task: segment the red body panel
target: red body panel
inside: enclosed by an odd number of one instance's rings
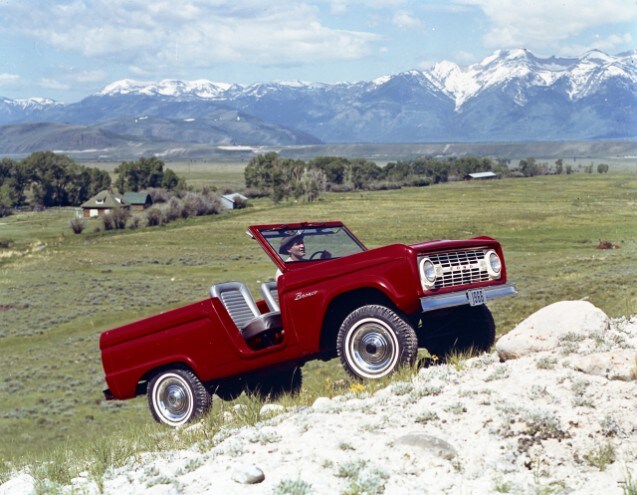
[[[250,227],[250,234],[258,240],[283,273],[277,282],[285,338],[280,344],[257,351],[250,349],[220,300],[211,298],[107,331],[101,335],[100,345],[107,384],[114,398],[125,399],[135,397],[139,381],[147,380],[153,370],[178,364],[190,367],[204,383],[280,364],[305,361],[319,354],[324,321],[331,303],[339,296],[361,289],[371,289],[380,292],[404,313],[413,314],[419,310],[420,298],[463,289],[456,287],[434,291],[423,291],[416,257],[421,253],[480,248],[495,249],[502,261],[501,279],[473,284],[469,288],[505,284],[506,272],[501,247],[494,239],[483,237],[460,241],[439,240],[409,245],[395,244],[360,252],[345,257],[285,264],[261,235],[257,227]],[[294,224],[274,227],[293,228],[314,224]],[[329,222],[321,225],[342,227],[341,222]],[[267,309],[262,301],[258,301],[259,310],[266,313]]]

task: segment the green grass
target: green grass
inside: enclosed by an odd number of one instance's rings
[[[161,448],[173,434],[153,423],[143,398],[122,402],[103,402],[101,394],[104,384],[98,346],[101,331],[165,310],[206,298],[213,283],[240,279],[256,294],[261,282],[274,277],[274,266],[258,245],[244,234],[248,224],[341,219],[371,248],[390,243],[490,235],[503,242],[510,280],[516,283],[521,295],[491,304],[500,335],[536,310],[558,300],[586,298],[612,316],[637,313],[637,287],[633,284],[637,274],[637,176],[633,174],[577,175],[501,181],[451,183],[417,189],[329,194],[314,204],[290,203],[275,207],[267,200],[254,201],[251,208],[218,216],[177,221],[160,228],[94,233],[90,226],[81,236],[72,234],[68,223],[75,209],[55,209],[40,213],[25,213],[0,219],[0,239],[11,239],[14,247],[0,250],[0,432],[0,457],[17,465],[54,459],[60,450],[71,452],[80,460],[111,455],[100,446],[106,437],[138,449]],[[304,367],[304,388],[295,403],[311,404],[316,397],[349,392],[349,383],[336,360],[328,363],[312,362]],[[595,249],[601,239],[621,245],[620,249],[603,251]],[[220,409],[210,414],[210,432],[220,427],[215,421]],[[230,181],[240,182],[241,170],[228,171]],[[214,180],[202,173],[203,180]]]

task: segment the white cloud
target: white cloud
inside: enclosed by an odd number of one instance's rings
[[[361,58],[373,52],[375,42],[382,38],[374,33],[330,28],[320,23],[318,8],[308,4],[284,0],[272,0],[267,3],[255,0],[181,0],[148,2],[144,0],[72,0],[64,4],[54,4],[47,0],[36,0],[23,4],[16,4],[10,9],[0,10],[0,14],[8,21],[0,29],[6,32],[10,30],[23,36],[32,36],[55,47],[91,58],[133,65],[148,71],[168,65],[172,67],[209,67],[219,63],[238,62],[266,65],[291,65],[326,60],[349,60]]]
[[[71,89],[71,85],[54,79],[44,78],[39,81],[39,86],[42,88],[57,90],[63,90],[65,91]]]
[[[15,74],[7,73],[0,73],[0,86],[13,86],[19,83],[20,79],[21,79],[19,75]]]
[[[484,39],[485,45],[489,48],[530,47],[528,48],[558,50],[561,43],[590,29],[609,24],[627,23],[637,19],[637,7],[634,2],[623,0],[607,0],[603,2],[583,2],[579,0],[536,0],[532,2],[521,2],[517,0],[456,0],[456,4],[476,6],[481,9],[491,22],[489,29]]]
[[[75,78],[78,82],[83,83],[93,83],[106,81],[108,77],[108,73],[102,70],[93,70],[91,71],[83,71],[76,76]]]
[[[414,17],[409,13],[405,11],[399,11],[394,14],[393,20],[393,24],[401,28],[414,28],[418,29],[423,27],[422,22],[418,18]]]
[[[557,54],[567,56],[576,53],[583,53],[593,49],[597,49],[609,53],[613,53],[619,50],[626,45],[630,46],[634,46],[632,35],[629,32],[622,35],[612,35],[604,37],[598,36],[589,45],[573,44],[568,44],[561,47]]]

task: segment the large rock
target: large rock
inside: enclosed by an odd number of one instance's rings
[[[232,475],[232,479],[236,482],[240,484],[249,485],[261,483],[265,480],[265,476],[262,470],[258,467],[254,465],[250,464],[237,464],[234,469]]]
[[[604,377],[611,380],[631,381],[635,379],[636,373],[637,356],[635,350],[631,349],[620,349],[609,352],[599,353],[583,356],[578,356],[571,360],[571,366],[575,369],[584,373]]]
[[[33,477],[26,473],[22,473],[17,476],[0,485],[0,495],[30,494],[34,492],[35,488],[35,481]]]
[[[589,302],[583,301],[561,301],[541,309],[527,318],[510,332],[499,339],[496,344],[496,350],[501,360],[514,359],[534,353],[544,351],[550,351],[557,348],[566,335],[579,335],[584,338],[602,334],[609,329],[609,318],[604,312]]]

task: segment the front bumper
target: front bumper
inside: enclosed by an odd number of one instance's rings
[[[502,284],[502,285],[486,287],[475,290],[468,290],[443,294],[435,296],[422,297],[420,300],[422,312],[430,311],[469,304],[474,305],[484,304],[490,300],[510,295],[514,295],[518,293],[513,284]]]

